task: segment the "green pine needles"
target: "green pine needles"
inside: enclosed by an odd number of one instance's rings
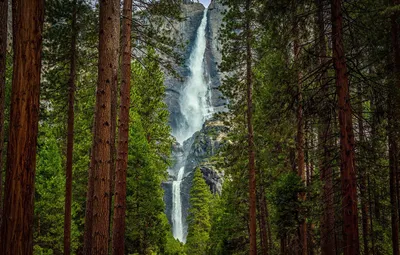
[[[203,177],[201,170],[198,167],[195,171],[192,187],[190,191],[190,205],[188,221],[188,233],[186,247],[186,253],[195,255],[206,254],[207,246],[209,240],[211,227],[210,216],[210,210],[211,194],[210,190]]]

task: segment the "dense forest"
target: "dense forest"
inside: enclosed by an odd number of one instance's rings
[[[194,254],[331,255],[400,255],[399,233],[400,213],[400,0],[211,0],[207,9],[199,1],[178,0],[0,0],[0,254],[19,255],[80,254],[84,255],[133,254],[190,255]]]

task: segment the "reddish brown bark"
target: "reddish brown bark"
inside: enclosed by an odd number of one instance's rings
[[[113,223],[113,255],[124,254],[125,219],[126,211],[126,182],[127,174],[128,152],[129,128],[130,89],[131,83],[131,42],[132,6],[132,0],[124,0],[123,7],[122,40],[121,52],[122,52],[121,80],[120,103],[120,114],[119,125],[118,142],[117,161],[115,177],[115,199]]]
[[[105,0],[100,2],[100,21],[99,44],[99,55],[98,80],[96,96],[96,117],[93,145],[94,170],[93,173],[93,204],[92,245],[91,254],[108,255],[109,240],[110,230],[109,232],[110,218],[110,174],[112,161],[111,154],[111,148],[112,118],[111,113],[113,81],[115,78],[115,71],[118,66],[119,19],[119,0]]]
[[[117,119],[117,105],[118,97],[117,93],[118,87],[118,65],[114,69],[114,73],[113,78],[111,96],[111,135],[110,139],[111,145],[111,153],[110,158],[111,156],[110,179],[110,192],[109,205],[110,211],[109,215],[110,219],[110,223],[112,221],[113,213],[113,201],[115,181],[116,161],[117,154],[116,141]],[[112,241],[111,239],[112,235],[111,230],[109,230],[110,234],[109,244],[112,248]],[[111,223],[110,226],[111,228]]]
[[[5,106],[5,81],[6,65],[7,43],[7,38],[8,12],[8,0],[0,0],[0,227],[2,220],[2,203],[3,193],[2,195],[3,187],[3,158],[4,136],[4,122],[5,116],[4,112]]]
[[[77,11],[76,0],[74,0],[73,5],[71,25],[71,29],[70,68],[68,94],[68,111],[67,134],[67,144],[66,167],[66,184],[65,203],[64,226],[64,255],[71,254],[71,216],[72,194],[72,178],[73,156],[74,134],[74,111],[75,91],[76,69],[76,57],[77,31],[76,25]]]
[[[19,0],[13,0],[13,22],[14,56],[10,122],[10,128],[8,148],[4,204],[4,218],[2,226],[0,248],[0,254],[28,255],[33,253],[33,225],[34,203],[34,182],[36,163],[36,150],[38,129],[40,80],[41,66],[42,35],[44,4],[43,0],[33,0],[29,1]]]
[[[344,255],[359,255],[359,250],[358,214],[357,207],[357,190],[356,179],[355,158],[354,145],[355,147],[352,119],[352,109],[350,104],[349,85],[346,60],[345,55],[343,39],[343,22],[341,0],[331,0],[332,22],[332,38],[333,60],[336,78],[336,91],[338,99],[338,116],[340,132],[340,148],[341,170],[342,203],[343,225]]]
[[[256,181],[255,158],[255,152],[254,135],[252,119],[253,111],[253,88],[252,65],[252,60],[251,39],[252,35],[251,30],[250,17],[249,13],[251,5],[251,0],[246,0],[246,4],[245,8],[246,12],[246,22],[245,26],[246,34],[246,73],[247,95],[247,114],[248,148],[249,164],[248,162],[249,176],[249,223],[250,255],[257,255],[257,239],[256,234],[257,230],[256,221]]]

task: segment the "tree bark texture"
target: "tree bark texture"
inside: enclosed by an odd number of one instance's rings
[[[36,166],[36,150],[38,130],[41,63],[42,35],[44,11],[44,0],[13,0],[13,48],[14,52],[10,123],[10,128],[7,158],[6,180],[5,187],[2,231],[1,232],[0,254],[29,255],[33,253],[33,229],[35,172]]]
[[[113,83],[115,78],[115,71],[118,67],[119,21],[119,0],[105,0],[100,2],[100,20],[99,43],[99,52],[98,81],[96,95],[96,117],[95,125],[93,151],[94,164],[93,179],[93,209],[92,250],[92,254],[101,255],[107,255],[109,251],[110,219],[110,199],[111,194],[110,185],[110,174],[112,162],[111,152],[112,148],[112,110],[111,112]]]
[[[247,114],[248,148],[249,164],[248,162],[249,178],[249,225],[250,251],[250,255],[257,255],[257,239],[256,235],[257,230],[256,207],[256,181],[255,158],[255,152],[254,135],[252,119],[253,111],[253,87],[252,60],[251,39],[252,35],[251,31],[250,16],[249,14],[251,5],[251,0],[246,0],[246,8],[245,6],[246,14],[245,28],[246,30],[246,72],[247,94]]]
[[[336,82],[336,91],[338,99],[338,116],[340,132],[340,150],[342,199],[343,231],[344,255],[359,255],[359,250],[358,212],[357,207],[357,192],[354,145],[355,147],[352,117],[352,109],[350,103],[349,84],[343,39],[343,22],[341,0],[331,0],[332,36],[333,61],[334,65]]]
[[[115,179],[115,195],[113,223],[113,255],[124,254],[125,219],[126,211],[126,187],[128,155],[129,125],[130,94],[131,80],[131,38],[132,12],[132,0],[124,0],[123,7],[122,40],[121,51],[122,55],[121,76],[120,107],[120,112],[117,157]]]

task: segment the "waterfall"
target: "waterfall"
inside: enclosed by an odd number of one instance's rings
[[[173,199],[173,203],[172,207],[173,213],[172,217],[173,225],[173,229],[174,237],[179,240],[179,241],[184,242],[183,226],[182,221],[182,212],[181,195],[181,191],[180,187],[183,176],[184,171],[184,167],[180,167],[176,181],[174,181],[172,185]]]
[[[210,95],[211,93],[209,83],[205,80],[204,57],[206,46],[206,37],[207,15],[207,9],[205,9],[201,23],[197,31],[197,35],[193,50],[190,55],[189,64],[190,75],[180,96],[180,110],[184,119],[182,121],[181,125],[174,135],[179,143],[181,144],[195,133],[201,129],[204,122],[213,112],[212,108],[210,105]]]
[[[177,141],[182,146],[184,141],[192,137],[195,132],[199,131],[207,118],[212,115],[213,111],[211,104],[211,93],[210,84],[205,77],[207,74],[204,67],[204,58],[206,46],[207,9],[205,9],[201,23],[197,31],[196,39],[189,60],[189,67],[190,75],[187,80],[179,98],[180,102],[180,110],[183,117],[180,122],[179,126],[173,133]],[[175,179],[172,184],[172,213],[171,218],[172,222],[173,236],[184,244],[186,240],[186,221],[183,216],[182,212],[181,185],[184,176],[187,153],[183,153],[172,170],[175,175]]]

